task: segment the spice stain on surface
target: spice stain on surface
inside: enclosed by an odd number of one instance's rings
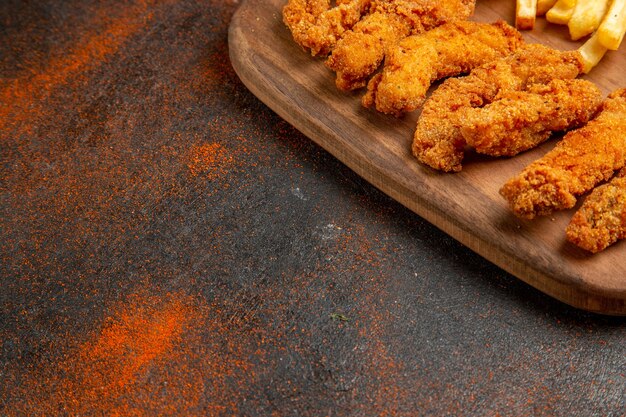
[[[209,180],[214,180],[222,177],[228,173],[229,168],[234,162],[233,156],[229,155],[224,147],[218,143],[206,143],[192,146],[189,152],[189,159],[187,165],[190,173],[194,178],[202,174]]]
[[[41,101],[49,97],[54,90],[82,72],[94,68],[117,51],[126,40],[143,28],[151,17],[149,9],[152,2],[143,0],[124,7],[121,12],[116,13],[109,10],[97,10],[93,18],[93,26],[99,29],[94,29],[92,33],[86,33],[69,52],[51,60],[48,64],[46,69],[24,79],[17,79],[0,90],[0,130],[6,129],[16,125],[27,123],[46,112],[46,108],[42,105]],[[97,23],[103,20],[111,22],[103,28],[99,28]],[[27,132],[31,132],[34,126],[21,126]]]
[[[111,323],[107,325],[93,342],[86,343],[81,349],[78,356],[85,363],[93,364],[95,368],[89,375],[98,375],[102,380],[94,381],[88,375],[82,385],[86,387],[92,387],[99,391],[110,392],[121,389],[132,383],[138,378],[140,371],[172,348],[173,343],[177,340],[188,320],[189,313],[184,305],[178,300],[169,300],[153,312],[148,306],[136,305],[137,300],[130,299],[130,308],[123,309],[118,316],[111,319]]]
[[[57,361],[37,363],[25,373],[20,386],[14,388],[6,403],[14,404],[6,416],[97,415],[120,416],[183,415],[189,416],[220,415],[236,415],[249,390],[255,383],[255,366],[248,359],[263,354],[263,330],[232,318],[240,307],[237,303],[224,300],[206,302],[202,297],[190,296],[181,291],[163,293],[157,286],[144,287],[114,304],[101,322],[101,326],[81,342],[69,335],[66,342],[70,345]]]
[[[145,415],[127,404],[129,399],[140,393],[140,389],[144,382],[178,356],[177,348],[182,341],[181,336],[193,320],[198,318],[198,311],[187,297],[176,293],[161,297],[149,295],[135,294],[113,308],[111,314],[104,319],[101,329],[95,332],[90,338],[69,351],[62,360],[52,366],[34,371],[24,382],[21,398],[27,400],[10,415],[54,415],[62,411],[71,415],[81,415],[101,411],[113,416]]]

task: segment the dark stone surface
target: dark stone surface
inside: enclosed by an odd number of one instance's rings
[[[238,1],[5,1],[0,4],[0,182],[0,416],[61,415],[394,415],[619,416],[625,413],[626,366],[625,319],[596,316],[570,308],[534,290],[478,256],[369,185],[261,104],[239,81],[228,61],[227,29]]]

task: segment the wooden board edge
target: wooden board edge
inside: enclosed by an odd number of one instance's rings
[[[513,256],[501,253],[495,245],[460,227],[455,220],[439,210],[428,205],[421,197],[416,195],[411,199],[404,197],[414,193],[400,184],[388,184],[381,180],[384,176],[377,166],[372,170],[351,161],[346,155],[346,151],[337,145],[337,141],[332,140],[332,134],[319,125],[302,123],[296,116],[297,112],[292,111],[277,91],[273,92],[262,86],[260,72],[248,55],[252,48],[246,47],[247,39],[239,24],[247,2],[244,2],[235,13],[231,21],[228,35],[229,55],[232,66],[241,81],[257,98],[285,120],[379,190],[429,222],[479,255],[531,286],[557,300],[576,308],[598,314],[617,316],[626,316],[626,293],[616,296],[603,288],[581,288],[575,285],[561,282],[538,269],[526,264]]]

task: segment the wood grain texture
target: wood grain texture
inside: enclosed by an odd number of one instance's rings
[[[533,150],[512,158],[496,159],[473,155],[466,155],[463,171],[456,174],[439,173],[419,164],[410,154],[410,146],[419,111],[399,119],[362,108],[360,104],[361,91],[346,94],[335,89],[333,73],[324,66],[323,60],[313,58],[294,43],[282,20],[281,12],[284,0],[244,1],[232,20],[229,35],[230,59],[239,77],[256,96],[281,116],[376,187],[487,259],[538,289],[572,306],[603,314],[626,315],[626,243],[620,242],[599,254],[591,255],[565,241],[565,229],[574,210],[556,213],[551,216],[528,221],[515,218],[497,192],[505,181],[554,146],[555,138]],[[626,86],[626,53],[623,46],[619,51],[608,53],[600,64],[586,78],[596,82],[605,94],[614,89]],[[527,41],[543,43],[561,49],[574,49],[581,44],[569,41],[566,28],[547,24],[543,18],[539,18],[535,30],[523,33]],[[473,20],[487,22],[500,18],[514,22],[515,1],[479,0]]]

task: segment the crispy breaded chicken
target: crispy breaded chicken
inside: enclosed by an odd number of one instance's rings
[[[326,63],[329,68],[337,73],[336,84],[339,89],[346,91],[357,89],[365,86],[368,78],[374,73],[384,59],[385,51],[403,38],[413,34],[421,33],[447,22],[463,20],[470,16],[473,12],[476,0],[379,0],[374,1],[371,12],[360,20],[352,29],[347,31],[337,43]]]
[[[597,184],[610,178],[616,170],[623,168],[626,164],[626,88],[614,92],[602,103],[599,114],[584,127],[567,133],[554,149],[527,167],[518,175],[506,182],[499,192],[505,198],[516,215],[523,218],[531,219],[539,215],[546,215],[556,210],[567,209],[575,205],[577,196],[589,191]]]
[[[435,90],[423,106],[414,136],[412,148],[413,154],[423,163],[435,169],[450,172],[461,171],[464,154],[465,142],[459,128],[458,113],[467,108],[481,107],[491,103],[507,92],[516,91],[525,91],[529,85],[540,83],[546,84],[554,79],[574,79],[583,71],[582,56],[576,51],[564,52],[538,44],[525,44],[512,55],[493,61],[471,71],[469,75],[464,77],[447,79]]]
[[[608,183],[595,188],[585,200],[580,209],[575,213],[566,230],[567,240],[586,250],[595,253],[600,252],[618,240],[626,238],[626,170],[622,169],[620,173]]]
[[[370,79],[367,92],[362,101],[365,107],[374,107],[381,112],[398,115],[417,109],[423,102],[430,85],[435,80],[468,72],[477,67],[513,52],[523,43],[521,35],[518,31],[502,20],[491,24],[464,21],[444,24],[420,35],[413,35],[405,38],[387,52],[383,71]]]
[[[335,7],[331,7],[330,0],[291,0],[283,7],[283,21],[290,30],[295,41],[305,49],[309,50],[312,56],[324,56],[328,55],[342,35],[351,28],[361,19],[362,15],[368,12],[372,0],[345,0],[337,1]]]
[[[525,91],[513,91],[504,93],[496,101],[481,108],[466,108],[459,116],[459,127],[464,140],[479,153],[495,156],[512,156],[532,148],[545,141],[554,131],[563,131],[583,125],[596,113],[603,97],[598,87],[592,82],[580,79],[566,80],[555,79],[546,84],[534,84]]]

